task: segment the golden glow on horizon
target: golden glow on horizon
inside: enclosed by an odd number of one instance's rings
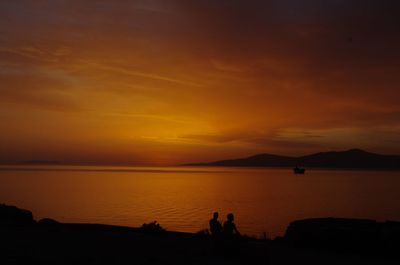
[[[130,4],[122,2],[93,5],[78,1],[67,4],[41,1],[30,2],[0,3],[0,30],[4,33],[0,40],[0,113],[1,145],[0,162],[22,161],[35,159],[101,163],[172,164],[234,157],[261,152],[288,154],[301,154],[317,151],[358,147],[381,152],[400,152],[399,89],[395,62],[398,55],[386,56],[384,44],[393,42],[391,30],[378,44],[371,31],[349,43],[341,28],[323,19],[323,9],[316,23],[303,24],[308,11],[298,11],[297,24],[284,23],[280,29],[273,21],[257,21],[266,16],[254,6],[246,5],[252,16],[244,12],[241,17],[234,12],[242,9],[234,6],[220,17],[218,4],[212,9],[201,4],[154,1],[136,1]],[[373,56],[378,47],[382,48],[380,61]],[[276,5],[277,10],[285,17],[285,10]],[[19,12],[25,14],[23,19],[19,18]],[[271,20],[280,19],[271,15]]]

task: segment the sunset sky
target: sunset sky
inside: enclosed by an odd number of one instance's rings
[[[359,148],[387,154],[400,154],[400,0],[344,0],[143,0],[125,1],[39,0],[1,0],[0,6],[0,164],[31,160],[53,160],[76,163],[150,165],[167,165],[241,157],[263,152],[292,155],[301,155],[319,151]]]

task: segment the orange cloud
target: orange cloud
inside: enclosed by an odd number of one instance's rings
[[[398,62],[400,58],[398,30],[397,1],[364,1],[362,6],[356,1],[324,1],[325,4],[293,1],[172,1],[21,1],[0,2],[0,123],[2,132],[0,162],[38,159],[96,163],[171,164],[223,158],[262,152],[272,152],[296,154],[330,149],[359,147],[382,152],[400,152],[399,135],[400,122]]]

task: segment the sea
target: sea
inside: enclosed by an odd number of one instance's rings
[[[84,223],[98,223],[138,227],[145,223],[156,221],[167,230],[190,232],[197,232],[208,228],[208,223],[214,211],[218,211],[222,223],[228,213],[233,213],[240,233],[258,237],[270,237],[283,236],[287,227],[292,221],[309,218],[334,217],[371,219],[381,221],[392,220],[400,220],[400,171],[372,171],[348,170],[307,169],[305,175],[295,175],[292,169],[276,168],[236,168],[214,167],[110,167],[88,166],[0,166],[0,202],[31,210],[36,220],[47,217],[63,222]]]

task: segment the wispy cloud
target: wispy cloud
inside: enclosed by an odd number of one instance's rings
[[[28,128],[34,128],[39,120],[42,127],[35,135],[55,142],[88,143],[85,148],[92,155],[109,148],[111,154],[136,152],[146,154],[146,160],[153,155],[196,158],[198,154],[194,147],[201,148],[204,156],[223,155],[267,151],[292,152],[341,147],[370,147],[376,150],[400,150],[398,129],[400,125],[400,86],[399,65],[400,58],[399,19],[400,2],[388,0],[380,1],[304,1],[282,0],[260,1],[182,1],[178,0],[96,1],[63,0],[51,1],[17,1],[0,1],[0,111],[8,114],[0,116],[0,123],[5,124],[15,118],[13,130],[6,131],[3,136],[5,142],[16,143],[23,141]],[[40,149],[36,141],[25,140],[32,147],[24,151]],[[75,139],[71,140],[71,131],[75,132]]]
[[[141,77],[168,82],[177,84],[189,86],[200,87],[202,86],[202,84],[186,80],[172,78],[167,76],[160,75],[152,73],[146,72],[137,71],[128,69],[124,67],[112,66],[114,65],[108,64],[86,61],[82,60],[81,63],[93,68],[106,71],[110,71],[115,72],[121,74],[137,77]]]

